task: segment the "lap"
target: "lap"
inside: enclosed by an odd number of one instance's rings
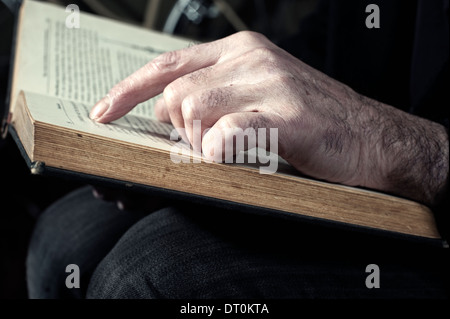
[[[58,256],[66,263],[73,263],[75,256],[97,256],[88,262],[93,265],[85,287],[89,298],[345,298],[396,297],[400,298],[419,297],[430,298],[446,296],[448,258],[438,249],[365,235],[357,234],[305,223],[296,219],[284,219],[267,216],[260,216],[206,206],[188,205],[164,208],[148,215],[130,216],[100,201],[88,199],[84,193],[85,204],[76,205],[74,198],[63,201],[44,215],[37,228],[36,234],[47,233],[46,245],[55,251],[66,251]],[[381,289],[369,289],[365,286],[366,266],[375,263],[380,267]],[[30,254],[43,254],[36,247],[43,246],[37,234],[32,241]],[[48,231],[52,223],[56,223],[60,231],[54,232]],[[62,250],[59,244],[79,247],[76,249]],[[56,211],[67,211],[55,219]],[[68,208],[73,208],[71,213],[67,213]]]
[[[208,207],[185,206],[165,208],[145,217],[128,230],[97,268],[89,286],[88,297],[99,298],[322,298],[436,298],[445,296],[446,260],[442,250],[345,232],[312,225],[293,219],[283,219],[266,216],[259,216]],[[374,263],[379,266],[382,278],[382,289],[368,289],[365,284],[366,266]]]
[[[115,205],[95,199],[90,188],[86,187],[75,191],[50,206],[38,219],[30,241],[27,259],[27,276],[29,296],[33,298],[49,298],[72,297],[73,293],[77,296],[83,296],[88,285],[83,281],[80,290],[68,290],[65,284],[66,273],[65,269],[67,265],[72,264],[78,265],[82,274],[81,278],[87,280],[97,265],[127,229],[143,216],[138,214],[127,214],[117,209]]]

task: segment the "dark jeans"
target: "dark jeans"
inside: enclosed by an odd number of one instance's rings
[[[120,211],[112,204],[94,198],[89,188],[83,188],[58,201],[40,216],[30,243],[27,264],[27,279],[30,298],[194,298],[448,298],[449,250],[400,240],[340,230],[308,223],[301,220],[262,216],[187,204],[165,208],[149,214]],[[78,264],[81,274],[80,289],[66,287],[65,280],[68,275],[65,271],[67,264]],[[380,272],[380,288],[366,288],[366,267],[369,263],[378,265]]]

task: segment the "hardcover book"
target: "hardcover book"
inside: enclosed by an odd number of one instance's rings
[[[29,0],[23,2],[18,19],[8,120],[9,128],[30,167],[32,173],[56,175],[79,179],[92,184],[98,183],[131,189],[251,211],[300,217],[305,220],[423,239],[440,240],[432,210],[420,203],[379,192],[320,181],[301,175],[280,158],[275,174],[261,174],[261,167],[268,164],[234,163],[216,163],[202,160],[201,155],[179,153],[181,160],[173,160],[174,148],[182,142],[171,138],[172,126],[158,121],[153,114],[154,99],[138,105],[126,116],[109,124],[99,124],[88,117],[91,107],[118,82],[163,52],[187,47],[191,41],[86,13],[81,14],[78,28],[70,28],[65,24],[68,14],[64,7]]]

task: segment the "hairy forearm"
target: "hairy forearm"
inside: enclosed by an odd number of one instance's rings
[[[441,200],[441,196],[448,186],[449,164],[449,143],[448,134],[444,126],[420,117],[409,114],[389,106],[371,100],[370,103],[375,115],[371,126],[373,130],[372,141],[369,145],[370,149],[367,153],[377,158],[378,170],[373,170],[381,173],[378,188],[394,194],[416,200],[430,206],[434,206]]]

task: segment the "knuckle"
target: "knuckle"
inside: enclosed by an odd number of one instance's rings
[[[283,88],[286,88],[291,87],[296,85],[296,79],[294,75],[289,72],[277,72],[274,76],[273,74],[272,81],[273,81],[275,85],[280,86]]]
[[[168,109],[172,110],[177,106],[178,98],[178,93],[177,84],[178,83],[174,82],[166,86],[166,87],[163,92],[163,97]]]
[[[222,129],[227,129],[232,128],[232,129],[241,127],[240,126],[240,122],[239,124],[237,120],[236,121],[236,117],[231,114],[229,114],[222,117],[219,122],[219,128]]]
[[[268,47],[262,46],[258,46],[260,47],[255,47],[250,50],[239,57],[239,63],[248,63],[248,60],[255,67],[262,70],[274,70],[281,65],[280,57],[277,52],[273,49]]]
[[[262,34],[257,32],[251,31],[241,31],[236,34],[236,35],[238,38],[248,43],[255,44],[260,43],[264,43],[268,41],[266,37]]]
[[[263,60],[266,63],[272,63],[277,62],[279,58],[277,53],[276,53],[274,49],[265,46],[263,47],[257,47],[253,49],[253,50],[249,52],[259,60]]]
[[[168,71],[172,71],[178,68],[181,59],[179,51],[170,51],[160,55],[154,59],[148,64],[147,65],[151,71],[155,71],[158,73],[164,73]]]

